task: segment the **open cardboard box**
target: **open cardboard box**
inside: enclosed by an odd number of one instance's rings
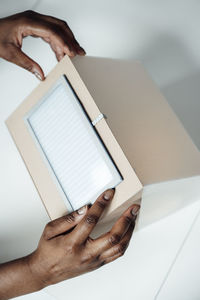
[[[78,209],[84,205],[94,202],[101,193],[107,189],[115,187],[115,198],[103,213],[102,222],[113,219],[131,203],[141,198],[142,185],[136,174],[113,135],[103,116],[72,63],[69,57],[65,56],[49,74],[19,106],[6,121],[8,128],[25,163],[50,218],[55,219]]]
[[[92,57],[78,57],[72,60],[76,68],[98,107],[93,110],[93,117],[97,116],[99,112],[105,114],[107,118],[106,121],[113,134],[138,177],[144,186],[154,183],[184,178],[189,178],[200,174],[200,153],[178,119],[146,72],[140,63]],[[98,234],[103,231],[112,222],[132,203],[140,198],[141,194],[141,185],[135,176],[137,183],[137,187],[131,198],[125,196],[125,201],[123,201],[123,190],[120,196],[120,201],[114,200],[105,216],[100,222],[94,234]],[[51,196],[51,200],[47,203],[43,200],[47,209],[49,203],[51,207],[51,217],[54,218],[65,213],[64,205],[54,215],[53,211],[55,206],[54,202],[58,194],[55,188],[54,191],[50,190],[46,195],[46,199]],[[148,224],[162,217],[167,205],[162,205],[162,199],[156,212],[156,219],[148,205]],[[8,119],[7,124],[11,131],[17,145],[20,150],[23,140],[20,141],[21,145],[18,144],[18,137],[15,136],[20,128],[16,130],[16,120],[12,116]],[[38,171],[34,167],[33,163],[30,173],[34,172],[34,182],[37,177],[36,186],[41,196],[41,191],[40,186],[42,177],[46,182],[47,174],[41,172],[41,176],[36,176]],[[29,104],[40,95],[41,88],[38,95],[38,90],[32,93],[28,98]],[[54,80],[54,72],[51,72],[43,86],[42,93],[45,91],[45,85]],[[143,219],[144,203],[143,201],[140,220]],[[100,130],[104,132],[105,120],[103,120],[104,126]],[[21,153],[24,160],[27,161],[23,153]],[[22,123],[17,123],[20,127]],[[27,159],[31,160],[31,156]]]

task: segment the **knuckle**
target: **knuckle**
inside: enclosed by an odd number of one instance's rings
[[[99,208],[101,209],[105,209],[106,205],[106,203],[102,200],[98,200],[100,201],[96,201],[98,202],[96,203]]]
[[[90,261],[89,260],[88,256],[83,256],[82,258],[81,256],[81,261],[80,261],[82,265],[86,264]]]
[[[37,13],[32,10],[27,10],[23,12],[22,16],[23,16],[25,20],[27,19],[31,19],[37,15]]]
[[[127,216],[125,216],[124,221],[126,225],[127,223],[127,225],[131,223],[132,221],[131,217]]]
[[[109,241],[112,246],[118,244],[120,242],[121,238],[122,237],[118,234],[115,233],[111,235],[109,239]]]
[[[49,33],[57,37],[58,35],[59,37],[60,33],[59,26],[58,26],[55,24],[48,24],[48,26],[46,26],[46,30],[50,32]]]
[[[53,222],[48,222],[45,227],[46,232],[47,231],[50,230],[53,226]]]
[[[68,244],[65,248],[65,250],[67,254],[71,254],[75,252],[75,246],[72,244]]]
[[[66,215],[64,218],[65,221],[70,224],[74,222],[75,222],[75,218],[74,214],[68,214],[70,215]]]
[[[73,40],[75,41],[73,41],[75,45],[80,47],[80,45],[76,39]]]
[[[60,20],[60,24],[64,27],[68,27],[68,25],[66,21],[62,20]]]
[[[53,35],[57,38],[61,38],[62,36],[61,29],[59,24],[47,23],[49,24],[44,25],[45,29],[52,35]]]
[[[43,237],[45,240],[49,240],[50,237],[49,232],[45,231],[43,233]]]
[[[33,66],[31,64],[27,64],[24,66],[24,70],[25,69],[30,72],[33,72]]]
[[[90,262],[94,260],[94,259],[93,255],[91,253],[87,253],[81,257],[81,264],[87,264],[92,263]]]
[[[23,12],[25,13],[23,14],[27,15],[31,15],[36,14],[33,10],[30,9]]]
[[[118,253],[122,255],[119,256],[125,255],[124,254],[128,246],[128,244],[127,243],[123,243],[119,245],[118,248]]]
[[[88,237],[87,242],[88,245],[91,245],[94,241],[95,240],[90,237]]]
[[[53,226],[52,222],[50,222],[46,224],[43,235],[44,237],[44,239],[49,239],[51,231],[52,231]]]
[[[97,223],[98,219],[99,218],[95,215],[89,214],[91,215],[86,216],[85,221],[87,224],[92,225]]]
[[[99,265],[99,267],[103,267],[101,266],[106,265],[104,264],[106,263],[104,259]]]

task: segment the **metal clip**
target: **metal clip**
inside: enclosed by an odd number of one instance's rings
[[[95,126],[98,122],[104,118],[106,119],[106,116],[105,115],[101,113],[101,115],[100,113],[96,119],[92,121],[92,125]]]

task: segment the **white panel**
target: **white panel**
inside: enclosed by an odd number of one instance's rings
[[[39,103],[30,113],[27,117],[28,124],[32,131],[34,137],[43,152],[43,156],[45,160],[51,168],[52,173],[59,183],[68,201],[73,209],[77,209],[87,203],[94,202],[97,196],[106,189],[115,186],[121,182],[121,177],[117,169],[91,123],[75,94],[65,78],[63,76],[56,84],[53,88]]]

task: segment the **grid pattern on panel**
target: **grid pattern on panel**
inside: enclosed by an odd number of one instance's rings
[[[121,177],[117,169],[87,117],[77,98],[66,81],[66,86],[62,83],[57,84],[54,88],[33,111],[27,120],[34,135],[65,194],[73,209],[76,209],[90,202],[93,202],[97,196],[107,188],[115,186],[121,181]]]

